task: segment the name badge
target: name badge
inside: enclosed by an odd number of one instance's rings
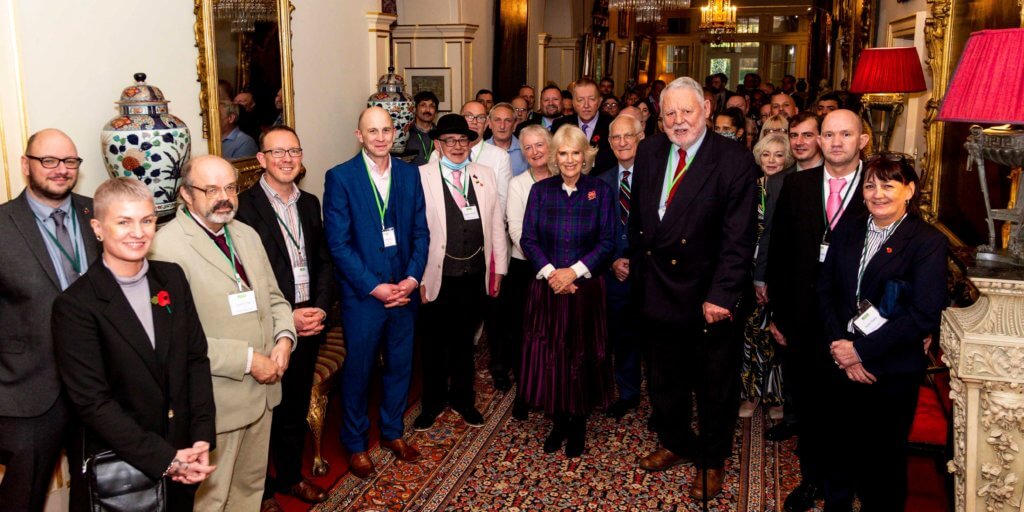
[[[384,247],[394,247],[397,245],[397,241],[395,231],[393,227],[391,228],[386,228],[382,230],[382,235],[384,243]]]
[[[475,220],[480,218],[477,206],[475,205],[471,205],[461,208],[461,209],[464,220]]]
[[[887,321],[873,305],[866,303],[866,307],[853,321],[854,328],[864,335],[868,335],[874,332],[884,325]]]
[[[295,284],[298,285],[308,284],[310,281],[309,271],[307,266],[298,266],[293,268],[293,273]]]
[[[829,243],[821,243],[819,247],[819,255],[818,259],[819,263],[823,263],[825,261],[828,251],[829,247]]]
[[[228,294],[228,298],[232,316],[236,316],[257,311],[257,306],[255,292],[251,290],[240,292]]]

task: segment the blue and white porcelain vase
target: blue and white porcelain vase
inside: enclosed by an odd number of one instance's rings
[[[102,152],[109,173],[113,178],[132,177],[144,183],[153,194],[158,217],[173,215],[179,186],[181,168],[190,156],[191,144],[190,132],[184,122],[169,113],[168,102],[159,88],[145,83],[146,76],[143,72],[134,74],[136,83],[124,89],[118,102],[120,114],[105,125],[101,135]]]
[[[404,78],[400,75],[394,73],[394,68],[389,66],[389,73],[380,77],[378,84],[378,92],[369,97],[367,107],[379,106],[388,112],[392,118],[395,130],[395,136],[391,153],[403,153],[409,136],[408,130],[415,117],[414,108],[414,102],[404,93],[405,85]]]

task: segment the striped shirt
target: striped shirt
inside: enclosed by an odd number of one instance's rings
[[[292,193],[287,201],[269,186],[264,175],[259,182],[269,201],[277,217],[279,226],[287,248],[292,267],[302,267],[307,265],[304,237],[297,209],[297,202],[301,193],[298,187],[292,182]],[[304,283],[295,282],[295,303],[301,303],[310,300],[310,292],[308,280]]]
[[[882,246],[895,231],[906,217],[905,213],[899,220],[883,228],[876,225],[873,217],[869,216],[864,245],[858,271],[857,288],[857,296],[859,301],[860,293],[860,286],[866,268],[875,254],[879,251]]]

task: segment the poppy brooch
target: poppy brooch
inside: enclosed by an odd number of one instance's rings
[[[151,303],[161,307],[165,307],[169,314],[172,312],[171,307],[171,300],[169,294],[166,290],[161,290],[155,296],[151,297]]]

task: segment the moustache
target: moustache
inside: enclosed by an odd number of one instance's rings
[[[234,209],[234,205],[231,201],[224,199],[218,201],[213,205],[212,210],[218,210],[222,208],[228,208],[233,211]]]

